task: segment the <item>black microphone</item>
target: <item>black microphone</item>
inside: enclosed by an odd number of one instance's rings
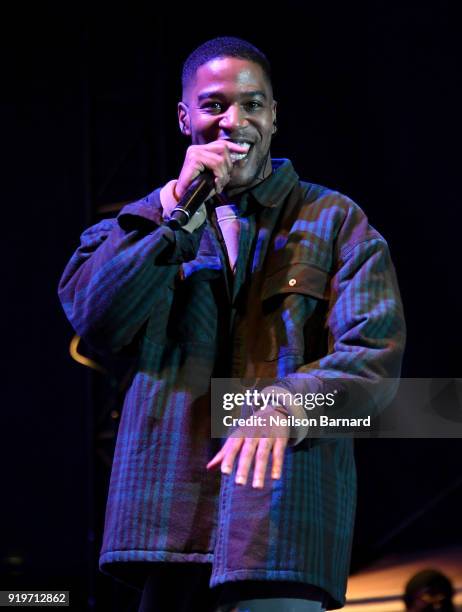
[[[172,230],[177,230],[186,225],[191,218],[208,196],[215,186],[215,176],[208,170],[202,172],[193,180],[181,199],[172,212],[167,224]]]

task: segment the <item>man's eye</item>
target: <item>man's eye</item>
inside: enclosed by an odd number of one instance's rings
[[[206,102],[201,108],[209,112],[219,114],[222,110],[222,105],[218,102]]]
[[[260,102],[256,101],[250,101],[244,104],[244,105],[247,111],[253,112],[262,108],[262,104]]]

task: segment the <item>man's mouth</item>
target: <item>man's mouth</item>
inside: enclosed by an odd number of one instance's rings
[[[241,146],[246,148],[248,150],[244,153],[230,152],[230,157],[232,162],[234,163],[238,161],[242,160],[246,158],[250,149],[252,145],[253,144],[247,141],[235,140],[231,140],[230,138],[230,141],[240,145]]]

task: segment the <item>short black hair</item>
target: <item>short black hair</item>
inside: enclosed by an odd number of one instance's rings
[[[194,78],[199,67],[213,59],[219,58],[230,57],[252,61],[261,67],[269,83],[272,84],[271,69],[270,64],[265,54],[249,42],[245,40],[235,37],[218,37],[207,41],[195,49],[188,57],[184,63],[182,73],[182,83],[183,93],[189,84]]]

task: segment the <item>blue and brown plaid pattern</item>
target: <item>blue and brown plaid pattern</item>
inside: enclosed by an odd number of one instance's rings
[[[97,348],[116,351],[133,342],[139,343],[137,367],[125,399],[109,488],[101,569],[128,582],[141,585],[146,561],[208,562],[213,564],[211,586],[235,580],[290,580],[308,583],[325,589],[330,597],[330,609],[344,603],[352,540],[356,491],[356,477],[351,440],[306,440],[288,450],[282,480],[266,482],[263,490],[235,486],[233,477],[207,472],[204,467],[217,450],[217,441],[210,439],[210,377],[276,378],[290,390],[306,392],[333,377],[349,378],[366,387],[376,406],[385,401],[376,382],[382,378],[399,376],[405,331],[398,288],[386,241],[369,225],[363,211],[347,197],[314,184],[300,182],[289,160],[274,160],[274,173],[244,197],[241,240],[235,280],[226,275],[226,259],[210,221],[192,235],[162,227],[159,191],[123,209],[117,219],[105,220],[84,232],[80,246],[66,268],[58,289],[63,307],[75,330]]]

